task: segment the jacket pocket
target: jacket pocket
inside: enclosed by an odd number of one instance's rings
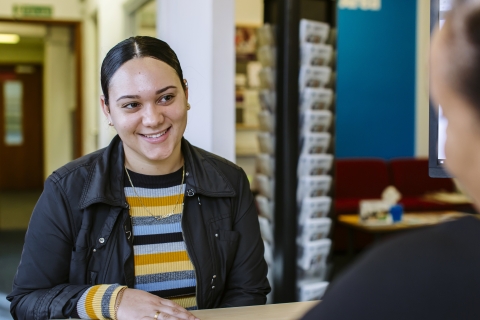
[[[73,261],[85,261],[88,257],[89,251],[91,251],[87,248],[83,248],[77,247],[72,250],[72,254],[71,259]]]
[[[238,231],[226,230],[217,230],[218,238],[219,241],[225,241],[235,245],[237,244],[240,236],[240,234]]]
[[[97,280],[98,272],[90,271],[89,274],[90,278],[89,276],[89,284],[91,285],[95,285],[97,284]]]
[[[235,259],[240,238],[240,233],[236,231],[217,229],[215,232],[215,239],[217,250],[218,263],[220,276],[218,280],[223,279],[224,282],[228,277],[228,275],[233,265]],[[217,283],[217,287],[223,287],[223,284]]]

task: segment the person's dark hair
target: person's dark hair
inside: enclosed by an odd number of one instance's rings
[[[452,9],[448,15],[444,26],[447,37],[448,47],[447,57],[451,63],[448,67],[448,72],[450,80],[450,85],[457,91],[480,112],[480,13],[480,0],[458,0],[453,3]]]
[[[115,72],[126,62],[134,58],[149,57],[165,62],[175,70],[179,78],[183,88],[185,91],[186,87],[183,79],[183,75],[180,63],[175,53],[166,42],[153,37],[143,36],[135,36],[122,41],[113,47],[107,54],[102,63],[101,70],[101,85],[105,100],[106,105],[109,105],[109,95],[108,90],[111,79]]]

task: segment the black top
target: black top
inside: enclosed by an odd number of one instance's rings
[[[128,169],[128,174],[130,177],[134,186],[134,187],[154,189],[161,188],[167,188],[177,186],[179,186],[182,182],[183,167],[176,171],[168,174],[162,175],[146,175],[135,172]],[[132,187],[127,175],[124,180],[124,187]]]
[[[364,255],[350,268],[331,284],[322,302],[305,316],[303,320],[322,319],[390,319],[480,319],[480,220],[473,217],[466,217],[457,221],[447,222],[434,227],[419,229],[400,236],[375,247]]]

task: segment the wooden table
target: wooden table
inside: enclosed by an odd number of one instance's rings
[[[215,309],[192,311],[193,314],[203,320],[255,320],[259,319],[264,320],[297,320],[302,318],[305,313],[319,303],[318,301],[310,301],[308,302],[302,302],[279,304],[273,304],[258,306],[245,307],[229,308]]]

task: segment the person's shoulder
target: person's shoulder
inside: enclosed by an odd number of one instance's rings
[[[365,254],[359,261],[360,264],[365,263],[375,263],[378,265],[386,265],[393,266],[396,264],[406,265],[410,263],[418,266],[421,263],[434,266],[436,264],[441,262],[446,256],[450,256],[464,254],[471,258],[473,254],[478,255],[480,263],[480,252],[475,249],[475,253],[469,250],[478,246],[477,240],[480,233],[480,219],[469,216],[458,219],[444,222],[438,225],[416,229],[394,237],[374,247]]]
[[[480,309],[477,302],[480,297],[480,277],[477,272],[480,268],[480,253],[477,248],[480,231],[480,220],[472,217],[466,217],[453,221],[445,222],[439,225],[415,230],[392,238],[370,249],[364,254],[350,267],[333,281],[328,289],[323,301],[306,319],[314,319],[320,315],[324,319],[346,319],[353,315],[360,320],[369,314],[375,315],[369,319],[412,319],[435,318],[436,314],[441,319],[450,319],[453,313],[458,315],[472,313],[480,316]],[[402,308],[396,308],[400,303]]]
[[[476,241],[471,241],[477,238],[480,231],[480,219],[470,215],[460,218],[454,218],[434,226],[417,229],[396,237],[378,246],[377,250],[381,252],[386,251],[391,251],[392,248],[405,248],[409,252],[422,251],[431,248],[437,249],[441,247],[443,252],[450,250],[456,250],[455,247],[458,246],[464,248],[470,246],[477,246]]]
[[[87,175],[93,165],[95,165],[100,157],[102,156],[106,148],[103,148],[86,155],[85,155],[74,160],[70,162],[55,170],[47,179],[52,181],[56,183],[68,177],[75,176],[77,177]]]

